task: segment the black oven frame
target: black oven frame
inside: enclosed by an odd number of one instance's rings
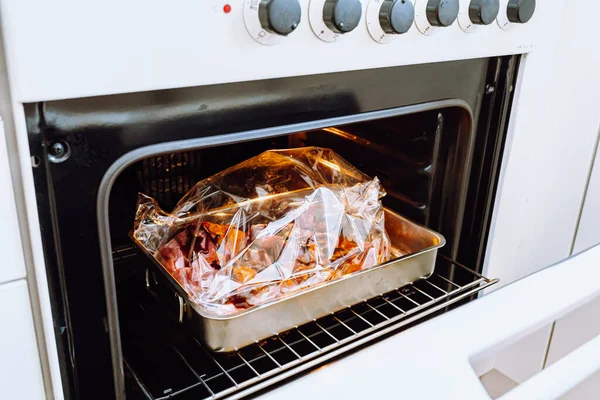
[[[217,140],[249,140],[260,131],[275,136],[309,126],[320,127],[362,118],[391,115],[399,109],[417,111],[422,103],[440,106],[459,106],[472,111],[474,123],[469,151],[473,153],[469,182],[463,189],[467,206],[474,210],[452,255],[478,272],[482,268],[493,204],[519,62],[519,56],[503,57],[339,73],[89,98],[25,104],[31,155],[41,161],[32,171],[36,187],[42,235],[65,397],[108,398],[115,396],[114,385],[123,375],[118,346],[118,323],[107,288],[114,285],[110,255],[110,233],[106,220],[110,181],[126,163],[150,151],[174,151],[200,143],[216,145]],[[66,150],[65,157],[59,151],[58,143]]]

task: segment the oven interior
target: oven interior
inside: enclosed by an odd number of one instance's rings
[[[153,155],[135,163],[119,175],[113,187],[110,202],[110,225],[128,398],[154,399],[173,398],[177,399],[221,397],[230,394],[240,396],[257,391],[350,350],[370,341],[467,300],[478,291],[494,282],[454,261],[460,242],[460,233],[465,212],[466,193],[463,188],[469,167],[469,139],[472,123],[470,113],[462,107],[446,107],[404,115],[293,133],[286,135],[219,146]],[[430,278],[382,295],[318,320],[231,353],[213,353],[205,349],[189,327],[179,322],[177,300],[170,288],[156,282],[148,268],[148,260],[139,254],[127,237],[134,218],[137,193],[142,192],[155,198],[165,210],[170,210],[197,181],[269,149],[302,147],[315,146],[330,148],[371,177],[378,176],[388,194],[383,199],[384,205],[415,221],[442,233],[447,239],[447,246],[441,249],[435,274]]]

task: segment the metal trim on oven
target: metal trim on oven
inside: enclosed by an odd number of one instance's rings
[[[335,125],[345,124],[405,115],[451,107],[460,107],[469,114],[469,136],[465,166],[463,173],[460,204],[457,217],[461,220],[464,210],[464,199],[468,183],[466,179],[470,169],[470,162],[473,143],[473,113],[468,103],[458,99],[444,100],[412,105],[389,109],[275,127],[187,140],[168,142],[148,146],[133,150],[117,159],[110,167],[104,175],[98,191],[97,204],[97,214],[99,237],[106,301],[108,326],[112,359],[114,385],[116,398],[121,399],[125,397],[125,389],[123,365],[123,357],[121,343],[113,261],[111,256],[112,252],[109,224],[109,203],[112,187],[117,177],[130,165],[148,156],[170,152],[212,147],[224,144],[238,143],[258,139],[280,136],[300,131],[317,129]]]

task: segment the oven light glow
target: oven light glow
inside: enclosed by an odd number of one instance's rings
[[[360,138],[355,135],[333,127],[328,127],[330,128],[324,128],[323,130],[345,138],[354,141],[358,143],[369,144],[370,144],[370,141],[365,139]]]
[[[340,167],[338,165],[326,160],[320,159],[319,162],[329,167],[330,168],[335,170],[339,172],[340,171],[341,171]]]

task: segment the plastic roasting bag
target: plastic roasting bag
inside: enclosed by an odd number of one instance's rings
[[[359,171],[331,150],[313,147],[267,151],[199,182],[181,199],[170,214],[162,211],[155,200],[139,193],[133,235],[185,289],[192,300],[214,314],[230,315],[259,304],[383,263],[391,258],[390,242],[384,226],[384,211],[380,200],[385,194],[377,178],[372,179]]]

